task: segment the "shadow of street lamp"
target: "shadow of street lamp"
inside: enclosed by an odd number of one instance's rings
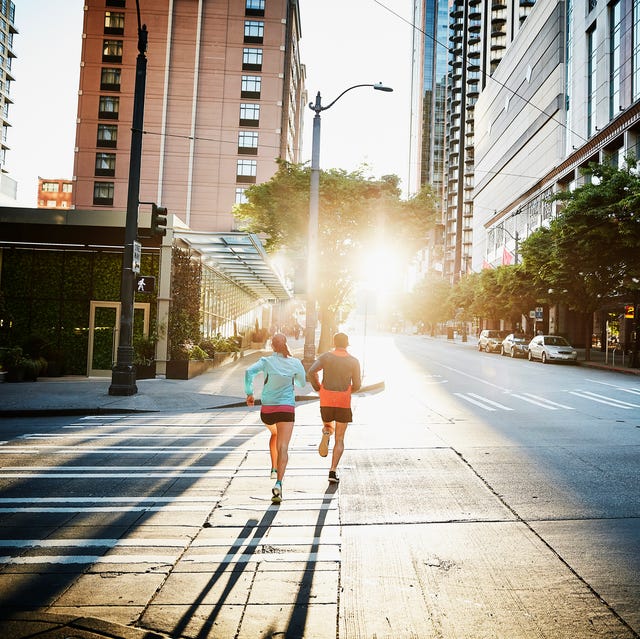
[[[375,84],[358,84],[347,88],[326,106],[322,105],[320,92],[317,93],[315,101],[309,104],[309,108],[315,112],[312,134],[312,153],[310,187],[309,218],[308,226],[307,291],[304,354],[302,362],[307,370],[315,359],[315,331],[317,322],[316,311],[316,277],[318,230],[320,159],[320,140],[321,126],[320,113],[332,107],[347,92],[359,87],[368,87],[385,92],[392,92],[393,89],[380,83]]]

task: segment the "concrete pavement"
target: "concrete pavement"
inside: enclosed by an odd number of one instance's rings
[[[0,384],[0,416],[128,413],[135,412],[169,412],[196,411],[244,405],[243,378],[246,367],[266,352],[252,351],[235,361],[190,380],[142,380],[138,382],[138,394],[130,397],[113,397],[108,394],[110,379],[94,378],[76,378],[42,379],[35,383]],[[50,639],[98,639],[104,637],[115,639],[166,639],[167,635],[146,631],[93,618],[51,614],[38,612],[22,612],[4,617],[0,625],[2,639],[23,639],[34,636]],[[475,339],[463,343],[459,338],[450,342],[452,347],[476,348]],[[300,392],[300,401],[316,399],[310,386]],[[380,386],[384,381],[373,379],[364,381],[369,388]],[[612,368],[603,362],[594,361],[583,365]],[[639,372],[620,368],[620,372]]]

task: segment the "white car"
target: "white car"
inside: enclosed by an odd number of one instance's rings
[[[577,362],[577,352],[565,338],[557,335],[537,335],[530,341],[528,349],[528,356],[529,362],[538,359],[543,363],[545,363],[553,361],[575,363]]]

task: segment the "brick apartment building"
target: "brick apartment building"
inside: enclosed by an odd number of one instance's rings
[[[303,110],[306,103],[304,68],[299,59],[300,20],[297,0],[139,0],[141,23],[148,27],[146,90],[140,201],[158,202],[196,231],[230,231],[236,228],[232,212],[234,204],[243,201],[245,188],[252,183],[267,181],[277,171],[276,158],[299,162]],[[85,7],[74,172],[73,206],[85,210],[126,210],[136,60],[138,53],[138,20],[135,0],[87,0]]]

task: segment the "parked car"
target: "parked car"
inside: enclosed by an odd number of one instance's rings
[[[478,350],[487,352],[487,353],[500,351],[502,342],[504,335],[503,331],[489,329],[481,330],[478,340]]]
[[[565,338],[557,335],[537,335],[529,342],[528,358],[530,362],[537,358],[543,363],[554,361],[562,362],[577,363],[577,352]]]
[[[509,356],[513,358],[518,357],[527,357],[529,339],[523,333],[512,333],[507,335],[502,342],[500,352],[504,356]]]

